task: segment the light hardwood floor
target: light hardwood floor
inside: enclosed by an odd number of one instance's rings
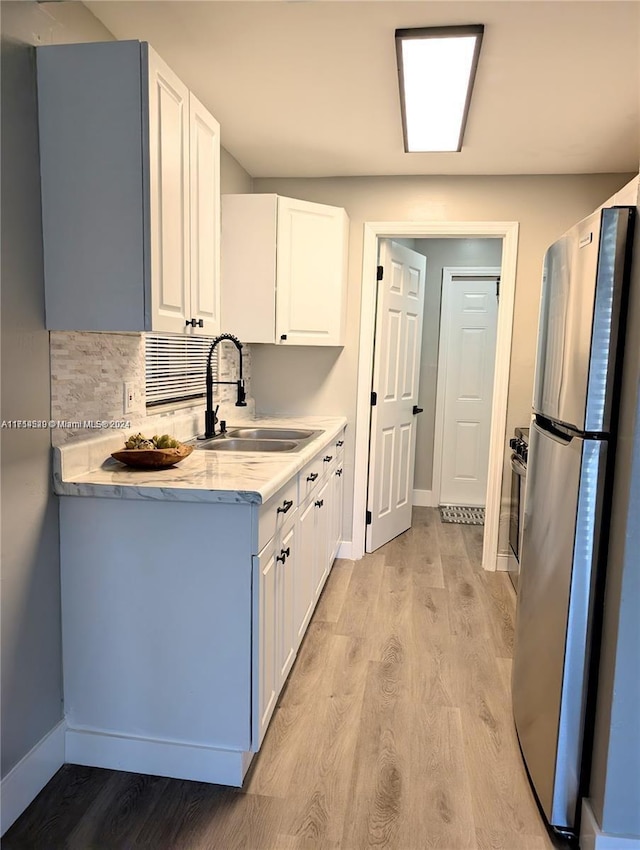
[[[505,573],[487,573],[481,570],[482,528],[441,523],[436,509],[415,508],[413,528],[360,562],[336,561],[260,753],[254,761],[242,791],[204,784],[68,765],[63,767],[2,840],[4,850],[278,850],[428,850],[549,850],[553,847],[533,799],[520,757],[511,714],[509,688],[515,596]]]

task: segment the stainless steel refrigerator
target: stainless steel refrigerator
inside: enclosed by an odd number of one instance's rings
[[[532,423],[530,435],[512,680],[513,710],[518,737],[530,780],[549,824],[559,832],[574,832],[585,760],[589,752],[589,720],[594,679],[590,674],[597,658],[599,617],[605,573],[604,553],[607,537],[608,499],[614,450],[618,386],[623,349],[625,305],[630,259],[633,207],[606,208],[581,221],[548,249],[544,262]]]

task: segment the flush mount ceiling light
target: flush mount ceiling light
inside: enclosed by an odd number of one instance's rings
[[[469,25],[395,30],[402,113],[405,152],[429,152],[460,151],[484,29],[484,25]]]

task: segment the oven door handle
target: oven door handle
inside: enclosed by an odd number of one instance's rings
[[[525,477],[527,473],[527,467],[525,463],[516,455],[511,455],[511,467],[514,472],[520,476]]]

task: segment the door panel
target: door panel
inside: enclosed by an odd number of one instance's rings
[[[453,505],[484,505],[486,496],[498,309],[495,278],[490,277],[493,270],[487,267],[485,275],[448,277],[443,287],[441,330],[438,377],[438,394],[439,418],[442,437],[440,458],[436,458],[435,469],[440,464],[439,487],[439,503]]]
[[[426,263],[426,257],[389,240],[382,240],[381,245],[381,261],[384,269],[383,280],[379,280],[373,378],[373,388],[377,395],[377,403],[372,409],[368,495],[368,506],[372,520],[367,528],[366,550],[373,551],[411,526],[411,519],[416,427],[413,407],[418,402],[418,393]]]
[[[282,197],[278,197],[276,340],[284,344],[342,345],[342,312],[336,306],[341,304],[346,265],[347,233],[347,218],[343,209]]]
[[[458,448],[455,458],[455,474],[456,480],[464,480],[475,481],[478,467],[483,462],[479,450],[481,441],[480,424],[476,422],[458,422],[457,427],[456,444]]]
[[[149,122],[150,168],[151,279],[154,292],[152,326],[155,331],[184,332],[189,303],[190,275],[189,214],[189,91],[153,50],[149,47]]]
[[[219,257],[220,232],[219,169],[220,128],[218,123],[194,96],[190,93],[190,205],[191,261],[190,265],[191,293],[190,318],[203,319],[204,328],[192,328],[191,333],[211,336],[220,332],[220,280]]]
[[[559,826],[572,826],[575,815],[580,765],[588,655],[587,643],[598,542],[595,530],[598,511],[597,494],[601,489],[607,443],[576,438],[568,440],[547,433],[534,424],[531,429],[525,503],[512,682],[514,716],[521,746],[537,795],[550,823]]]

